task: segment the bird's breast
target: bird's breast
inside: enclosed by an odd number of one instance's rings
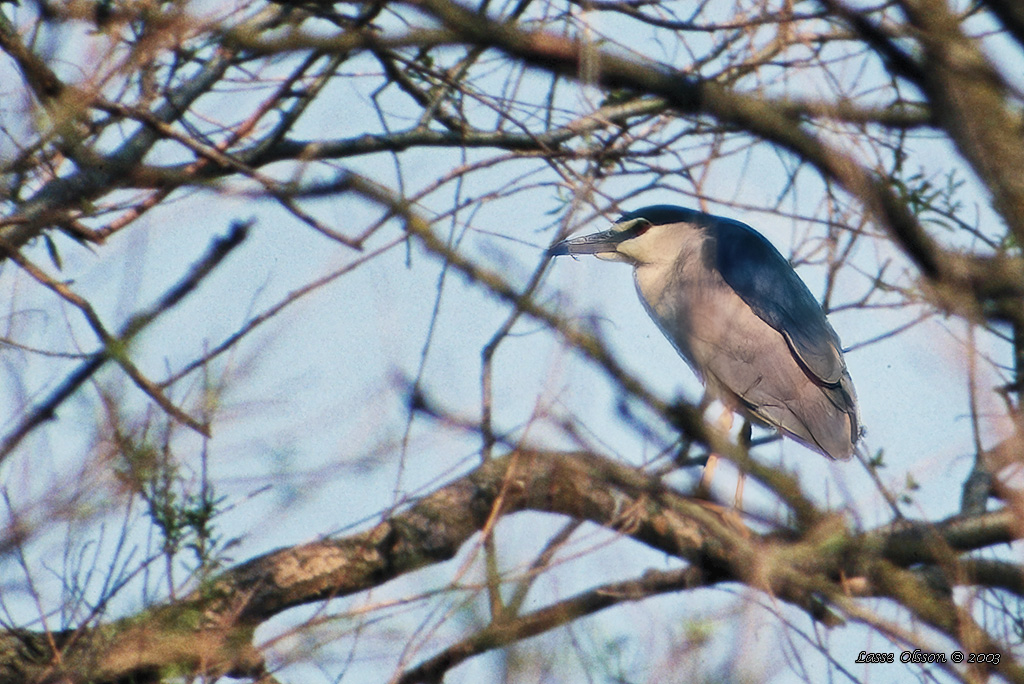
[[[729,339],[728,329],[740,313],[749,312],[749,308],[718,274],[707,269],[697,250],[684,251],[673,263],[654,263],[637,265],[634,275],[638,293],[648,312],[671,342],[696,371],[703,376],[706,367],[701,357],[702,341]]]

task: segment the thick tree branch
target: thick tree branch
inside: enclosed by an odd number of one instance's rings
[[[258,673],[260,665],[249,642],[255,626],[290,607],[356,594],[412,571],[450,559],[494,516],[535,510],[591,521],[687,562],[690,570],[653,576],[653,581],[610,586],[639,591],[622,595],[590,593],[494,627],[422,668],[432,671],[498,643],[505,643],[565,624],[565,614],[584,614],[653,593],[724,581],[740,581],[789,603],[832,625],[838,618],[828,610],[830,598],[845,602],[844,577],[866,576],[871,584],[860,595],[894,595],[908,592],[912,575],[893,575],[894,570],[920,564],[946,563],[960,553],[1017,538],[1017,523],[1007,511],[934,524],[912,523],[859,535],[851,532],[834,516],[799,537],[741,533],[706,507],[634,468],[591,454],[517,451],[489,461],[365,532],[274,551],[228,570],[191,597],[121,623],[80,634],[68,632],[56,636],[66,649],[57,660],[42,635],[8,633],[0,642],[0,673],[15,672],[29,681],[61,673],[75,676],[74,681],[105,681],[174,664],[196,670],[243,673]],[[991,578],[999,585],[1006,584],[1006,569],[974,564],[969,579]],[[200,636],[210,649],[191,653],[185,646]],[[97,640],[111,640],[109,646],[96,650]]]

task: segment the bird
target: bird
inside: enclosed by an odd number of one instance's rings
[[[734,411],[751,423],[769,426],[831,460],[847,461],[853,456],[863,433],[856,394],[839,339],[817,300],[783,255],[761,234],[743,222],[674,205],[659,204],[624,213],[608,230],[558,242],[548,249],[548,256],[591,254],[601,259],[632,264],[637,292],[648,314],[705,385],[707,399],[719,399],[727,408],[726,430],[730,428]],[[705,467],[702,485],[714,471],[713,454]],[[742,499],[742,476],[737,491],[737,501]]]

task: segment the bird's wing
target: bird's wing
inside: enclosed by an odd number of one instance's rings
[[[784,336],[794,354],[805,368],[825,384],[835,385],[841,381],[846,369],[840,349],[840,342],[817,301],[787,261],[766,238],[741,222],[718,218],[708,229],[708,240],[705,244],[704,258],[714,264],[726,282],[759,317]]]

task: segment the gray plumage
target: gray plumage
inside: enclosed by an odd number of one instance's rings
[[[815,298],[782,255],[762,235],[741,222],[670,205],[656,205],[625,214],[608,231],[562,242],[552,247],[549,254],[594,254],[600,258],[634,264],[634,279],[644,307],[687,362],[702,379],[711,393],[731,408],[778,429],[806,446],[834,459],[846,460],[852,456],[861,433],[856,394],[836,335]]]

